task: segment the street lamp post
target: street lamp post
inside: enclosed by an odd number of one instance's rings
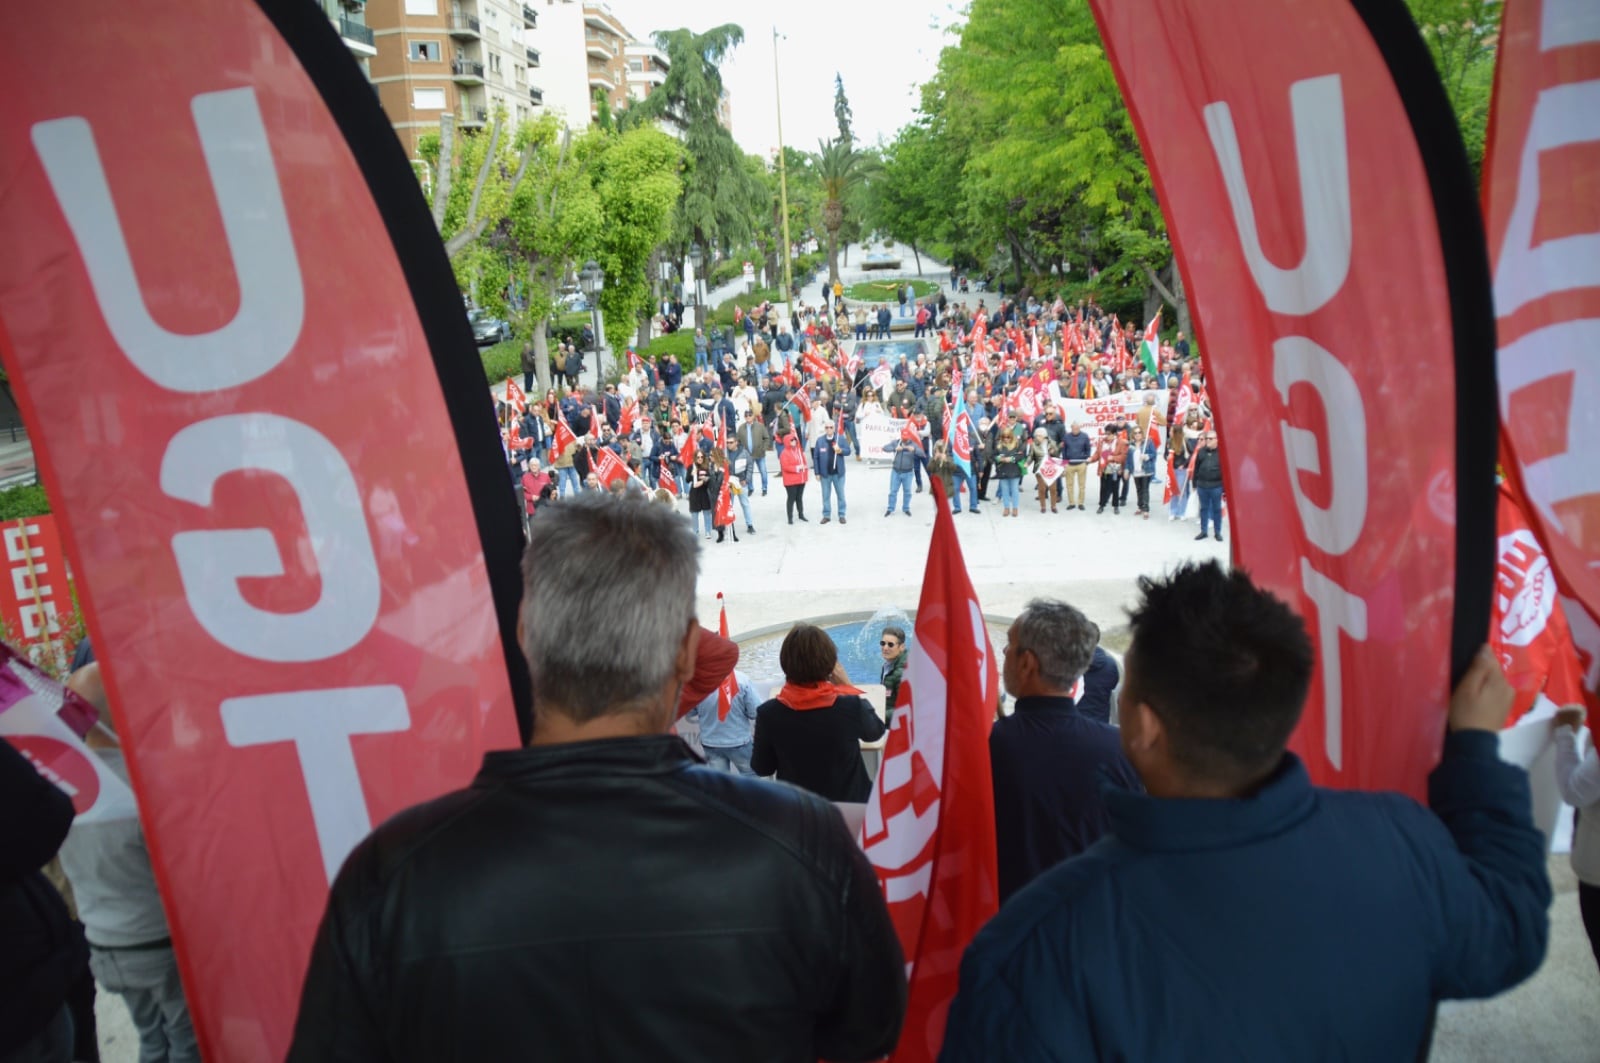
[[[697,243],[691,244],[688,255],[690,264],[694,274],[694,296],[696,312],[695,318],[697,329],[703,328],[705,323],[705,312],[704,308],[705,290],[703,282],[702,268],[706,260],[705,254]]]
[[[592,320],[593,342],[593,349],[596,365],[596,396],[602,396],[604,391],[601,360],[603,325],[599,304],[599,297],[604,287],[605,274],[596,261],[590,259],[579,272],[580,286],[590,306]]]

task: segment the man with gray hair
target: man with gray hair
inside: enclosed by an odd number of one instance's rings
[[[1078,711],[1073,689],[1089,667],[1099,640],[1099,628],[1071,605],[1050,599],[1030,600],[1008,631],[1002,676],[1006,689],[1016,700],[1013,715],[997,720],[990,734],[1000,898],[1003,902],[1044,870],[1087,849],[1107,830],[1107,819],[1101,796],[1102,779],[1138,792],[1142,784],[1122,752],[1117,730]]]
[[[699,544],[673,510],[596,492],[548,508],[531,527],[518,632],[533,682],[534,720],[528,748],[489,752],[473,785],[401,813],[376,829],[348,858],[334,885],[306,978],[290,1060],[584,1059],[868,1060],[885,1056],[896,1044],[906,1005],[905,963],[872,869],[835,806],[802,790],[706,768],[669,729],[695,667],[701,630],[694,613]]]

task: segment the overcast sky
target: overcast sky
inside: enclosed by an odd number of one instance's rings
[[[943,30],[957,20],[957,5],[950,0],[906,0],[892,4],[883,0],[813,0],[782,4],[739,0],[605,0],[612,11],[635,37],[648,40],[654,31],[685,26],[697,33],[730,21],[743,27],[746,39],[723,65],[724,80],[731,94],[734,137],[745,150],[766,157],[777,145],[772,33],[775,26],[782,36],[778,61],[782,82],[784,143],[802,150],[816,151],[818,140],[836,135],[833,101],[835,72],[842,73],[857,142],[876,143],[880,135],[887,141],[912,117],[919,99],[918,87],[933,75],[941,48],[954,40]]]

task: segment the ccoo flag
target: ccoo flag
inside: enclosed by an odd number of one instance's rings
[[[934,1060],[942,1044],[947,1013],[958,986],[959,962],[967,944],[998,908],[993,796],[988,741],[998,696],[999,672],[941,483],[931,481],[937,509],[908,662],[878,775],[866,807],[862,844],[877,873],[908,964],[908,1008],[901,1040],[890,1059],[904,1063]]]

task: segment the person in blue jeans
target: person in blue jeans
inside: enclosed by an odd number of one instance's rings
[[[891,515],[894,510],[897,493],[903,492],[903,512],[910,516],[913,476],[919,461],[925,457],[919,443],[902,435],[897,441],[883,448],[884,452],[893,454],[893,460],[889,493],[885,516]]]
[[[702,329],[696,329],[693,341],[694,347],[695,367],[697,371],[706,368],[708,364],[708,341]]]
[[[1195,456],[1190,476],[1193,488],[1199,496],[1200,522],[1200,533],[1195,537],[1197,541],[1207,538],[1208,521],[1215,541],[1223,541],[1221,526],[1221,507],[1223,491],[1222,468],[1218,446],[1218,436],[1214,427],[1203,432],[1201,448]]]
[[[825,423],[822,432],[813,447],[813,466],[821,482],[823,515],[822,524],[830,523],[832,516],[832,502],[836,498],[840,524],[846,523],[845,475],[847,467],[846,458],[852,453],[848,442],[837,434],[835,425],[832,421]]]
[[[748,676],[735,670],[732,674],[737,689],[730,698],[726,716],[722,717],[719,707],[722,691],[715,690],[700,702],[691,713],[699,727],[699,739],[710,767],[739,775],[754,776],[751,761],[753,749],[753,730],[757,712],[761,702]]]

